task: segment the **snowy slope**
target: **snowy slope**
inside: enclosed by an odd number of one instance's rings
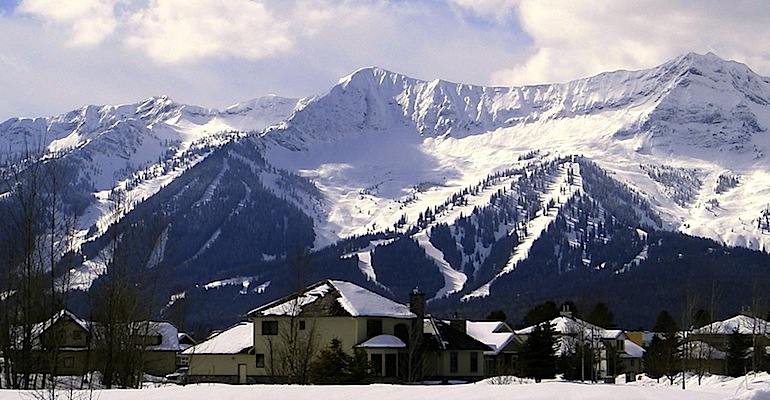
[[[714,55],[687,54],[651,70],[611,72],[563,84],[510,88],[491,88],[437,81],[421,81],[376,68],[365,68],[346,77],[326,94],[314,99],[282,124],[266,132],[269,160],[274,164],[312,178],[329,199],[324,223],[318,226],[319,247],[343,237],[392,226],[403,213],[413,222],[419,212],[461,188],[477,182],[489,173],[514,166],[516,157],[533,149],[555,154],[581,154],[617,174],[617,178],[646,194],[657,207],[669,228],[753,248],[764,248],[768,238],[758,226],[770,186],[765,176],[769,166],[766,156],[770,144],[765,132],[770,123],[770,83],[740,63],[723,61]],[[693,193],[682,201],[663,178],[653,179],[641,166],[665,166],[681,171],[694,170]],[[738,184],[718,193],[714,190],[721,176],[736,177]]]
[[[585,193],[578,159],[593,162],[648,202],[659,217],[640,210],[633,232],[665,228],[754,249],[767,249],[770,242],[770,137],[770,82],[741,63],[690,53],[648,70],[610,72],[566,83],[520,87],[489,87],[416,79],[374,67],[361,69],[343,78],[326,93],[299,100],[268,96],[234,105],[222,111],[178,104],[163,96],[121,106],[88,106],[54,118],[12,119],[0,124],[0,146],[19,152],[27,145],[67,160],[77,171],[77,188],[94,197],[79,217],[80,241],[98,238],[112,222],[156,193],[170,199],[196,195],[172,217],[178,238],[159,244],[158,254],[185,256],[171,270],[197,268],[201,288],[212,282],[244,283],[243,277],[270,284],[270,291],[289,284],[266,272],[228,269],[238,249],[255,249],[288,232],[286,210],[274,204],[289,205],[313,223],[290,232],[303,238],[284,236],[251,261],[235,257],[237,264],[280,265],[296,243],[311,243],[318,253],[346,240],[372,235],[365,243],[344,249],[337,265],[357,257],[352,274],[395,296],[392,279],[375,261],[377,252],[395,243],[397,235],[406,235],[424,255],[438,278],[427,283],[438,287],[427,298],[434,300],[459,293],[469,300],[490,295],[491,286],[528,259],[533,247],[564,214],[564,206],[586,195],[599,209],[590,222],[593,230],[606,223],[601,195]],[[602,269],[589,254],[577,254],[589,233],[574,230],[553,251],[576,258],[563,265]],[[626,271],[646,260],[650,251],[645,234],[634,235],[634,254],[624,254]],[[79,287],[85,287],[105,269],[96,258],[84,263]],[[123,192],[130,207],[115,213],[116,192]],[[262,214],[276,217],[262,225],[240,218]],[[508,247],[503,265],[486,262],[499,256],[499,242]],[[200,232],[193,245],[184,241]],[[199,226],[182,228],[194,220]],[[455,247],[440,240],[455,240]]]
[[[63,115],[46,118],[20,118],[10,119],[0,124],[0,147],[9,149],[13,157],[42,153],[62,156],[79,166],[79,179],[99,201],[86,211],[79,225],[84,230],[95,224],[102,230],[114,219],[109,216],[112,207],[110,193],[116,189],[124,190],[131,202],[142,201],[176,178],[179,174],[199,161],[213,149],[230,140],[240,132],[261,130],[286,118],[299,104],[300,100],[268,96],[237,104],[222,111],[175,103],[166,96],[152,97],[140,103],[112,106],[87,106]]]

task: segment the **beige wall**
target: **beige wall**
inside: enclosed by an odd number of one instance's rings
[[[305,321],[305,330],[299,332],[302,338],[314,337],[317,350],[328,347],[332,340],[336,338],[342,342],[342,348],[346,351],[352,353],[355,345],[367,340],[367,319],[378,319],[382,321],[382,334],[394,335],[395,325],[402,323],[410,327],[411,319],[381,318],[351,317],[319,317],[317,318],[297,318],[294,322]],[[265,368],[257,368],[258,375],[268,375],[271,343],[274,349],[281,340],[287,336],[291,321],[291,317],[253,317],[255,353],[260,354],[265,354]],[[262,335],[262,321],[278,321],[278,335]]]
[[[263,368],[257,369],[255,362],[256,360],[254,355],[246,354],[193,354],[189,356],[189,375],[210,376],[238,376],[238,364],[246,364],[247,371],[247,375],[252,376],[261,375],[265,373]]]
[[[80,325],[70,320],[59,320],[50,328],[43,333],[42,338],[43,343],[47,346],[51,346],[73,348],[83,348],[87,347],[88,341],[88,332],[83,329]]]
[[[467,377],[483,377],[485,372],[485,365],[484,356],[482,351],[469,351],[456,351],[458,358],[458,367],[457,372],[451,372],[451,358],[450,354],[454,351],[444,351],[435,355],[429,360],[427,374],[431,376],[456,377],[460,378]],[[471,353],[477,353],[477,372],[471,372]]]
[[[162,376],[174,372],[176,368],[176,351],[155,351],[147,350],[144,355],[144,372],[151,375],[158,376]]]

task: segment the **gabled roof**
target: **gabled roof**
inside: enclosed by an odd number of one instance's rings
[[[145,334],[148,336],[160,336],[160,343],[147,346],[147,350],[156,351],[176,351],[180,350],[178,329],[172,323],[164,321],[143,321],[139,322],[133,322],[129,324],[131,330],[139,334]],[[94,333],[98,335],[102,330],[102,325],[82,319],[67,309],[62,309],[47,320],[33,325],[32,328],[32,345],[34,349],[38,349],[42,347],[41,338],[43,333],[60,321],[71,320],[83,329],[85,333]]]
[[[73,313],[66,309],[61,309],[49,319],[33,325],[31,331],[32,345],[33,349],[38,349],[42,347],[41,338],[42,334],[60,321],[70,320],[72,321],[82,328],[85,333],[90,333],[90,323],[78,317]]]
[[[253,337],[254,331],[252,322],[241,322],[235,325],[210,337],[204,341],[183,351],[182,354],[188,355],[201,354],[238,354],[245,353],[253,348]]]
[[[466,330],[467,334],[479,341],[487,345],[492,349],[488,354],[495,355],[505,348],[515,336],[513,331],[507,323],[500,321],[466,321]]]
[[[417,317],[408,307],[350,282],[338,280],[325,280],[309,287],[300,293],[288,296],[250,311],[247,315],[248,317],[271,316],[312,316],[319,317],[328,316],[379,317],[402,318],[409,319]]]
[[[740,314],[726,320],[713,322],[713,323],[692,331],[693,334],[709,334],[728,335],[737,330],[740,334],[749,335],[755,334],[760,335],[766,335],[770,333],[770,322],[760,318]]]
[[[632,340],[626,339],[624,342],[623,352],[618,355],[620,358],[629,359],[640,359],[643,357],[646,350],[642,347],[633,342]]]
[[[147,346],[147,350],[154,351],[179,351],[180,349],[178,328],[170,322],[162,321],[147,321],[147,335],[154,336],[159,335],[161,338],[161,343]]]
[[[609,330],[576,318],[561,316],[546,322],[515,331],[515,335],[530,335],[536,327],[547,322],[553,325],[557,335],[557,355],[559,356],[573,351],[579,343],[593,343],[594,346],[605,340],[617,340],[623,337],[623,331],[615,329]],[[626,341],[632,343],[634,342]]]

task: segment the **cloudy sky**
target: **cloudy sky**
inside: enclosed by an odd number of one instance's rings
[[[221,109],[237,102],[272,93],[295,98],[324,93],[342,77],[359,68],[374,65],[417,78],[489,85],[516,85],[567,81],[609,70],[650,68],[686,52],[713,52],[724,58],[744,62],[761,75],[770,76],[770,9],[765,1],[624,0],[590,1],[558,0],[185,0],[0,0],[0,121],[13,116],[43,116],[59,114],[89,104],[135,103],[153,95],[168,94],[174,101]]]

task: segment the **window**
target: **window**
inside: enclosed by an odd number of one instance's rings
[[[72,339],[76,341],[82,340],[83,336],[83,335],[82,331],[78,330],[73,330],[72,333]]]
[[[265,366],[265,355],[263,354],[256,354],[256,367],[259,368],[264,368]]]
[[[450,352],[450,373],[457,373],[458,371],[458,353],[456,352]]]
[[[617,349],[618,351],[623,352],[625,349],[624,350],[625,340],[619,339],[621,340],[617,340]]]
[[[470,354],[470,372],[473,373],[477,373],[478,371],[478,353],[474,352]]]
[[[262,335],[277,335],[278,333],[278,322],[276,321],[262,321]]]
[[[63,363],[65,368],[73,368],[74,366],[74,357],[64,357],[64,359]]]
[[[385,354],[385,377],[392,377],[396,376],[397,372],[397,354]]]
[[[382,334],[382,320],[378,319],[367,319],[367,337],[368,339]]]
[[[302,320],[300,320],[299,323],[299,329],[301,330],[305,330],[306,328],[306,321]]]

